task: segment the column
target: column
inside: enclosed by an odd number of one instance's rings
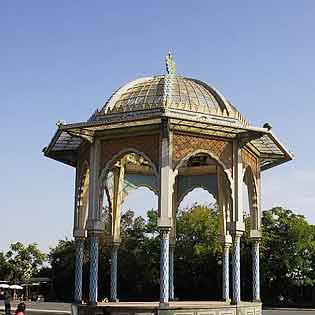
[[[84,240],[83,238],[79,238],[75,239],[75,292],[74,299],[76,303],[82,303],[82,276],[83,270]]]
[[[222,278],[222,294],[223,300],[228,301],[230,301],[229,282],[229,254],[230,244],[226,243],[224,244],[223,257],[223,266],[222,273],[223,271]]]
[[[253,286],[253,300],[256,301],[260,301],[260,267],[259,248],[259,240],[254,240],[252,251],[252,258]]]
[[[160,303],[168,303],[169,301],[169,235],[170,229],[168,228],[160,228]]]
[[[97,303],[98,283],[98,257],[99,253],[97,252],[99,251],[98,244],[98,238],[97,234],[92,233],[89,237],[90,241],[90,273],[89,294],[89,301],[91,305],[96,305]]]
[[[235,304],[239,303],[241,299],[240,292],[240,243],[241,233],[236,232],[234,236],[233,243],[232,264],[232,285],[233,289],[232,296],[232,300],[233,304]]]
[[[171,244],[169,248],[169,300],[173,301],[174,299],[174,255],[175,245],[173,244]]]
[[[117,295],[117,275],[118,255],[118,251],[119,245],[117,244],[113,244],[111,250],[111,254],[110,273],[110,301],[114,302],[118,302]]]

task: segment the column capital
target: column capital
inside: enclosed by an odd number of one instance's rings
[[[103,232],[104,230],[104,223],[100,220],[88,219],[87,222],[86,226],[87,226],[88,235],[93,234],[99,234]]]
[[[102,231],[98,230],[88,230],[87,233],[88,238],[93,237],[99,237],[99,235],[100,235]]]
[[[170,232],[171,228],[169,227],[159,227],[159,231],[161,239],[169,239]]]
[[[233,237],[229,234],[227,234],[221,237],[221,241],[223,246],[231,246],[233,241],[232,238]]]
[[[233,235],[241,233],[241,236],[245,230],[245,223],[242,221],[235,221],[233,222],[229,222],[228,225],[228,229],[231,235]]]
[[[80,239],[85,239],[87,236],[87,231],[82,229],[74,229],[73,234],[73,236],[75,240]]]
[[[260,241],[262,237],[262,233],[261,230],[250,230],[250,234],[249,236],[252,241],[258,241],[258,242]]]
[[[110,243],[109,246],[110,248],[114,249],[118,249],[120,247],[121,243],[120,241],[114,241]]]

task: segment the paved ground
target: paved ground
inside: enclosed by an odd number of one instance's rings
[[[294,309],[274,309],[270,310],[263,310],[263,315],[296,315],[311,315],[315,314],[315,309],[308,309],[304,310]]]
[[[43,314],[52,315],[67,315],[71,314],[71,305],[67,303],[57,303],[47,302],[43,303],[31,302],[27,304],[27,315],[39,315]],[[263,315],[311,315],[315,314],[315,309],[304,309],[306,310],[298,309],[263,309]],[[3,301],[0,301],[0,314],[3,315],[4,313],[4,306]],[[17,303],[12,303],[12,313],[13,315]]]

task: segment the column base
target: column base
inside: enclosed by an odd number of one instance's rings
[[[119,299],[117,298],[115,299],[109,299],[110,302],[118,303],[119,301]]]
[[[91,306],[96,306],[99,304],[96,302],[88,302],[88,305]]]
[[[225,302],[230,304],[231,303],[231,299],[230,298],[226,299],[225,300],[224,298],[220,300],[223,302]]]
[[[159,304],[159,308],[169,308],[169,302],[160,302]]]
[[[233,305],[238,305],[242,304],[242,301],[230,301],[230,304]]]

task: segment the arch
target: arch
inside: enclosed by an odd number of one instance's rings
[[[177,177],[179,169],[192,157],[196,155],[201,153],[206,154],[217,163],[225,180],[219,182],[219,176],[217,176],[217,192],[219,195],[219,186],[225,182],[226,182],[226,186],[227,190],[224,194],[225,203],[220,206],[218,198],[220,197],[218,195],[216,199],[219,207],[220,215],[220,224],[222,239],[225,239],[227,234],[229,233],[227,226],[227,222],[233,217],[232,210],[233,210],[230,205],[232,199],[233,185],[233,181],[231,172],[223,163],[219,158],[219,157],[212,153],[211,151],[203,149],[198,149],[188,154],[179,162],[174,171],[175,177]],[[174,186],[176,181],[174,180]],[[204,190],[208,191],[207,189]],[[208,193],[212,194],[211,192]]]
[[[232,185],[233,181],[231,171],[228,169],[226,167],[223,163],[219,158],[219,157],[212,153],[211,151],[203,149],[198,149],[186,155],[177,165],[174,170],[174,176],[176,177],[178,173],[179,168],[183,166],[183,164],[187,161],[192,157],[198,154],[203,153],[209,155],[209,157],[216,161],[222,168],[224,172],[229,183],[229,192],[232,197],[232,190],[233,192]]]
[[[125,181],[126,177],[124,168],[120,169],[115,168],[115,163],[123,158],[129,154],[134,154],[144,159],[148,163],[149,167],[152,171],[152,179],[154,182],[157,181],[157,170],[155,165],[149,157],[144,153],[132,147],[130,147],[119,151],[118,153],[112,156],[110,160],[106,163],[99,176],[99,182],[98,186],[99,192],[99,206],[102,207],[104,199],[104,191],[106,192],[110,214],[111,222],[111,236],[113,242],[120,242],[120,226],[121,206],[130,192],[136,189],[142,186],[146,187],[152,191],[156,194],[156,192],[150,184],[145,182],[135,183],[139,185],[135,189],[130,184],[130,188],[126,185],[125,187]],[[115,172],[116,175],[113,175],[110,179],[108,176],[111,172]],[[113,180],[112,184],[115,186],[109,187],[110,180]],[[111,188],[115,188],[112,192]],[[127,189],[131,188],[129,192]],[[158,187],[156,182],[156,187]],[[118,174],[118,177],[115,176]],[[119,192],[123,192],[122,194]]]
[[[247,188],[248,194],[248,203],[249,205],[251,229],[254,230],[259,230],[260,228],[260,218],[259,213],[258,196],[257,183],[254,175],[252,170],[250,166],[248,166],[244,169],[243,176],[243,181],[245,184]]]
[[[193,186],[188,189],[183,193],[182,193],[180,197],[176,202],[175,208],[176,210],[177,211],[181,203],[188,194],[197,189],[202,189],[210,194],[215,199],[217,198],[208,188],[203,185],[196,185],[194,186]]]
[[[83,160],[82,167],[80,167],[79,179],[76,194],[76,210],[75,229],[81,231],[85,231],[88,214],[89,182],[89,175],[90,171],[89,164],[87,160]]]
[[[106,178],[108,173],[113,165],[115,161],[119,160],[119,158],[131,153],[134,153],[138,155],[143,157],[149,164],[154,172],[154,176],[158,177],[158,172],[155,165],[149,157],[144,153],[134,148],[130,147],[131,148],[127,148],[120,151],[116,154],[106,163],[104,168],[103,168],[99,177],[99,196],[100,196],[99,200],[99,204],[101,207],[103,200],[103,192],[105,188],[106,184]]]

